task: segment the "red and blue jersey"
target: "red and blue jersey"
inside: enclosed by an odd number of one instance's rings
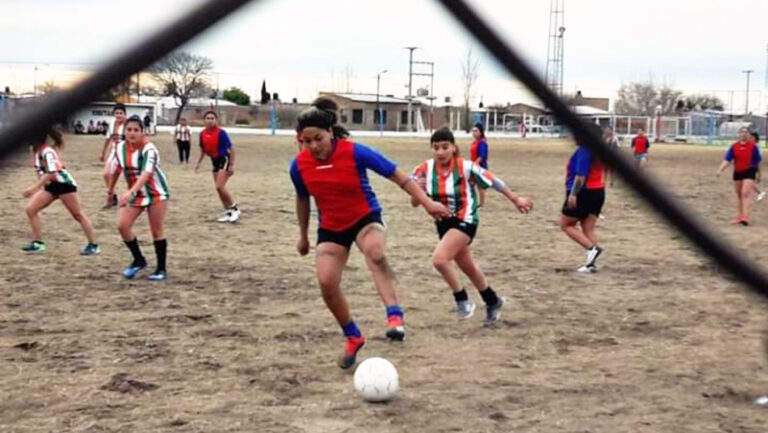
[[[230,149],[232,148],[232,144],[227,132],[217,126],[210,129],[206,128],[201,131],[200,136],[200,145],[203,152],[212,158],[217,158],[228,154]]]
[[[729,162],[734,162],[734,172],[743,172],[758,167],[762,159],[758,148],[752,140],[745,143],[737,142],[733,144],[726,153],[724,159]]]
[[[308,149],[303,149],[291,163],[290,175],[298,197],[314,197],[319,213],[319,228],[337,232],[347,230],[371,212],[380,212],[381,208],[371,187],[367,175],[369,169],[384,177],[392,177],[397,169],[397,165],[375,150],[367,146],[342,139],[334,140],[330,156],[324,160],[317,160]]]
[[[566,192],[570,194],[576,176],[584,176],[586,179],[585,184],[585,188],[591,190],[604,189],[605,185],[604,174],[604,164],[599,159],[595,158],[591,151],[586,146],[579,146],[569,160],[566,169]]]
[[[488,144],[485,139],[481,139],[472,142],[470,146],[470,158],[472,162],[477,162],[478,158],[483,158],[479,165],[483,168],[487,170],[488,168],[488,157],[489,151]]]
[[[634,155],[641,155],[647,153],[650,147],[650,142],[647,136],[643,135],[644,136],[639,136],[634,137],[632,141],[632,146],[634,150]]]

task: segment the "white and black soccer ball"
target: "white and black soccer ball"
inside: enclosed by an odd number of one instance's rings
[[[396,368],[391,362],[383,358],[375,357],[367,359],[360,364],[357,368],[354,375],[354,386],[359,395],[365,400],[369,402],[383,402],[391,400],[399,388],[399,376]]]

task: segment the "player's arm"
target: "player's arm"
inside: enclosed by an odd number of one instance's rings
[[[734,156],[733,147],[731,147],[726,153],[724,158],[719,167],[716,173],[718,175],[720,175],[732,162],[734,158]]]
[[[291,163],[289,174],[296,193],[296,212],[300,233],[300,238],[297,247],[299,254],[303,256],[309,253],[309,244],[308,233],[310,213],[310,209],[309,192],[304,182],[298,167],[296,160]]]
[[[99,160],[102,162],[104,162],[106,158],[106,153],[111,140],[111,137],[107,137],[104,142],[103,145]]]
[[[528,213],[533,207],[533,202],[527,198],[519,196],[515,193],[500,179],[487,170],[484,169],[477,164],[472,164],[471,171],[471,175],[475,180],[478,186],[484,189],[492,188],[506,197],[510,202],[514,204],[521,213]]]
[[[446,207],[442,204],[431,200],[421,188],[411,178],[402,171],[396,168],[394,172],[388,179],[399,186],[411,196],[412,203],[416,202],[416,206],[421,205],[433,218],[438,219],[446,218],[450,217],[450,213]]]
[[[114,190],[122,170],[122,167],[118,166],[110,175],[107,189],[107,193],[108,201],[114,194]]]
[[[205,156],[204,148],[202,138],[202,133],[199,138],[199,142],[200,154],[196,164],[194,168],[194,172],[197,173],[199,169],[201,163]]]
[[[586,180],[586,176],[577,175],[575,176],[573,185],[570,193],[567,200],[567,206],[570,210],[577,206],[577,197],[583,188]]]
[[[235,151],[234,147],[230,147],[229,152],[229,164],[228,169],[227,171],[232,174],[235,170]]]
[[[23,191],[22,196],[25,197],[29,197],[34,194],[37,190],[41,188],[50,182],[56,181],[55,180],[56,173],[49,173],[51,174],[46,174],[39,176],[37,181],[31,186]]]

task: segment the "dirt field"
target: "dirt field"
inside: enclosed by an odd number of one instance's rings
[[[157,137],[173,193],[167,221],[170,282],[123,281],[120,272],[130,259],[117,234],[115,213],[99,211],[103,198],[98,138],[71,138],[63,158],[80,185],[80,197],[100,236],[103,255],[86,259],[76,255],[85,238],[58,202],[42,215],[48,253],[26,257],[18,249],[30,236],[20,192],[34,180],[26,154],[7,164],[2,172],[0,233],[0,432],[766,432],[766,412],[750,405],[755,396],[768,391],[768,372],[761,342],[766,326],[763,302],[751,296],[694,251],[622,186],[610,190],[599,232],[605,250],[598,275],[574,274],[584,254],[558,230],[564,165],[571,148],[567,143],[491,141],[491,166],[507,183],[535,200],[535,213],[521,217],[501,196],[490,192],[473,252],[496,289],[509,301],[499,328],[482,328],[482,314],[458,324],[450,312],[452,296],[430,264],[430,255],[437,237],[424,210],[411,208],[406,195],[393,184],[372,176],[389,228],[389,256],[398,277],[398,290],[407,309],[408,341],[392,345],[383,338],[385,316],[359,253],[354,253],[342,282],[356,318],[370,341],[360,357],[383,356],[393,361],[401,373],[402,391],[391,404],[365,404],[353,393],[352,378],[334,365],[344,342],[315,285],[312,257],[298,257],[293,192],[286,170],[295,147],[288,138],[238,137],[238,172],[229,185],[244,212],[241,224],[224,226],[213,221],[219,212],[207,162],[199,175],[177,164],[170,137]],[[652,171],[747,254],[764,263],[768,258],[768,203],[757,205],[752,228],[728,226],[735,209],[729,176],[713,176],[724,149],[689,146],[653,147]],[[368,140],[409,170],[430,155],[426,141]],[[155,260],[145,218],[140,219],[136,230],[148,259]]]

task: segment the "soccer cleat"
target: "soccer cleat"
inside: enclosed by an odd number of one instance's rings
[[[388,318],[388,328],[385,334],[387,338],[393,341],[403,341],[405,338],[405,331],[403,317],[395,315],[390,315]]]
[[[148,280],[153,281],[164,281],[168,279],[167,271],[163,270],[157,270],[148,276]]]
[[[141,263],[137,264],[134,262],[123,270],[123,276],[127,279],[133,279],[139,272],[140,271],[146,267],[146,263]]]
[[[117,194],[113,194],[110,198],[108,198],[106,203],[102,208],[102,210],[107,210],[118,205],[119,201],[118,200]]]
[[[230,217],[228,222],[233,223],[237,222],[240,218],[241,212],[238,207],[233,207],[229,212]]]
[[[87,246],[83,247],[80,251],[80,255],[85,256],[97,255],[100,254],[101,250],[99,245],[95,244],[88,244]]]
[[[765,197],[767,192],[763,191],[756,196],[755,201],[757,202],[761,202]]]
[[[486,305],[486,317],[484,323],[485,326],[490,326],[496,323],[500,319],[501,315],[501,310],[505,302],[504,297],[498,297],[498,301],[493,305]]]
[[[731,220],[731,224],[741,224],[743,220],[743,215],[739,215]]]
[[[473,316],[476,307],[475,303],[470,300],[464,301],[458,301],[456,304],[455,312],[459,320],[466,320]]]
[[[347,337],[346,347],[343,355],[338,362],[339,367],[345,370],[355,365],[356,361],[356,356],[359,351],[365,346],[366,340],[362,335],[358,337]]]
[[[37,254],[45,252],[47,247],[44,241],[34,240],[29,244],[22,247],[21,250],[29,254]]]
[[[586,254],[586,264],[587,266],[591,266],[595,265],[595,262],[602,252],[602,249],[598,246],[594,246],[588,250]]]
[[[578,268],[576,272],[583,273],[592,274],[597,272],[597,267],[594,265],[583,265],[582,267]]]
[[[224,223],[230,222],[232,217],[232,211],[230,210],[226,210],[217,220],[217,222]]]

